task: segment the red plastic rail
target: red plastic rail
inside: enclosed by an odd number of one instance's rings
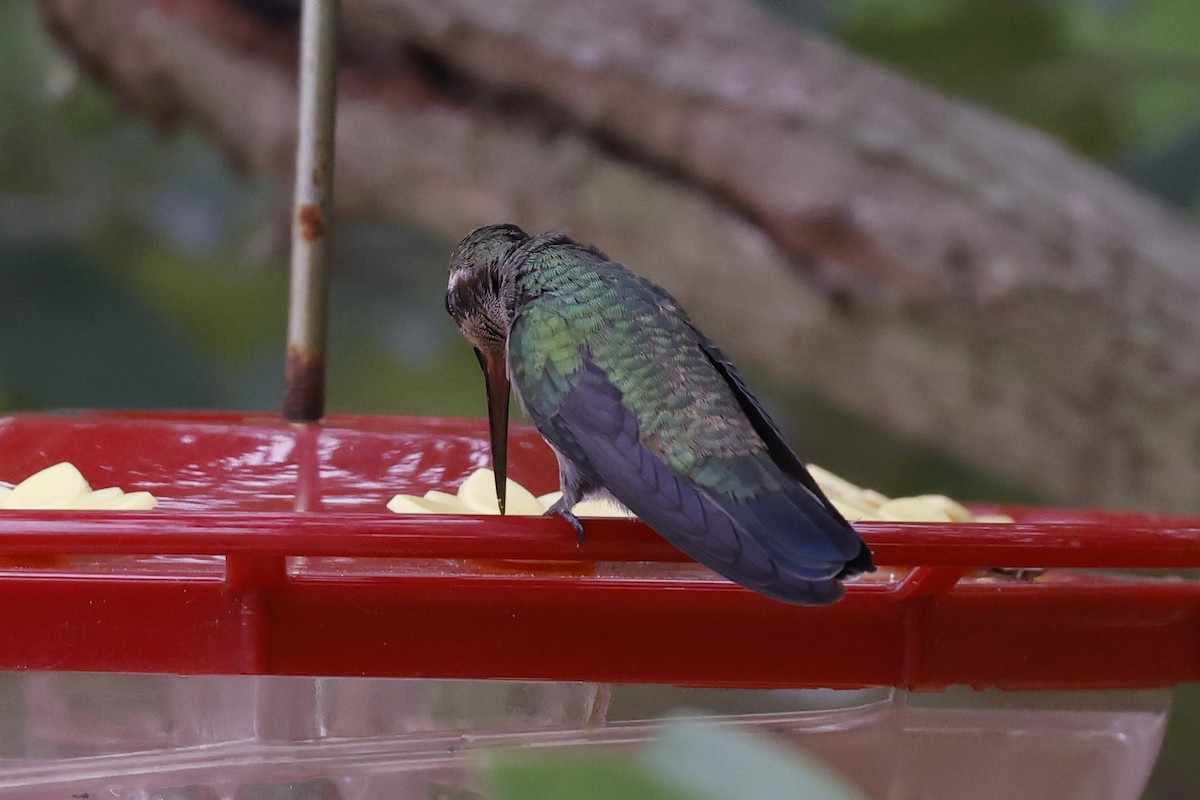
[[[1161,686],[1200,679],[1200,583],[1179,577],[1132,574],[1127,570],[1200,568],[1200,520],[1172,516],[1019,509],[1017,524],[860,524],[881,568],[875,580],[853,582],[844,601],[823,609],[780,604],[713,577],[637,522],[595,519],[582,546],[560,519],[392,515],[383,505],[395,493],[451,488],[488,459],[485,428],[479,421],[335,416],[319,426],[293,426],[263,414],[91,414],[0,417],[0,481],[13,483],[59,460],[75,462],[92,485],[152,490],[161,501],[156,512],[0,512],[0,669],[98,670],[120,672],[235,673],[577,680],[752,687],[892,685],[920,689],[955,684],[1023,689],[1077,689]],[[512,475],[538,492],[554,488],[554,460],[533,432],[514,431]],[[977,569],[992,566],[1052,568],[1034,583],[988,577]]]

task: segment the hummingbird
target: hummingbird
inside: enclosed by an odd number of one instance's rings
[[[558,233],[531,236],[513,224],[479,227],[460,242],[450,258],[446,308],[475,352],[485,376],[492,456],[500,513],[504,513],[509,397],[512,391],[556,456],[563,497],[546,513],[563,517],[583,540],[584,526],[571,510],[579,500],[600,497],[615,499],[683,552],[728,579],[778,600],[807,605],[830,604],[843,597],[842,579],[875,569],[869,549],[821,490],[737,369],[666,290],[592,248]]]

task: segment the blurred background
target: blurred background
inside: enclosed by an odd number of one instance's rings
[[[195,126],[163,126],[131,113],[58,50],[33,0],[0,0],[0,411],[82,407],[275,409],[282,393],[290,184],[253,174],[239,174]],[[769,8],[785,22],[818,28],[853,50],[889,64],[926,85],[1042,129],[1195,220],[1200,212],[1200,2],[1176,0],[773,0]],[[442,308],[445,266],[452,239],[365,216],[337,220],[328,379],[330,411],[398,414],[483,415],[483,393],[477,365]],[[1012,485],[795,388],[752,375],[804,456],[889,494],[937,490],[966,499],[1024,501],[1045,499],[1035,486]],[[1200,797],[1200,693],[1186,688],[1148,799]],[[290,4],[254,4],[285,15]]]

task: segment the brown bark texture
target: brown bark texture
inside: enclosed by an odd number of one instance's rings
[[[1032,485],[1060,503],[1200,510],[1200,230],[1044,135],[951,100],[736,0],[344,0],[335,200],[341,213],[415,222],[454,241],[474,226],[509,220],[532,230],[565,228],[668,287],[726,349],[771,371],[775,376],[1010,480]],[[223,0],[40,0],[46,19],[73,56],[133,108],[168,128],[181,121],[198,126],[243,170],[289,179],[295,138],[295,30]]]

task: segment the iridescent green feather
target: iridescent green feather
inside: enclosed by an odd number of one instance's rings
[[[526,407],[534,418],[553,416],[587,358],[602,369],[623,394],[623,403],[636,413],[642,445],[694,483],[734,499],[749,498],[781,488],[783,478],[728,385],[701,346],[700,339],[684,312],[660,288],[588,249],[571,244],[559,243],[535,248],[526,257],[511,260],[510,280],[515,281],[516,309],[508,340],[510,372]]]

